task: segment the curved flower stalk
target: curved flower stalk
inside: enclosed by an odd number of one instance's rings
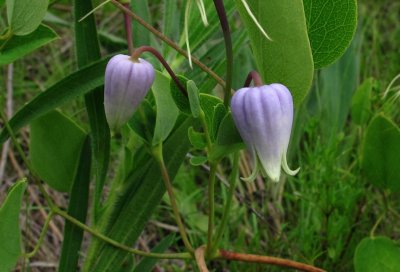
[[[290,170],[287,164],[286,155],[290,138],[293,119],[293,100],[290,92],[284,85],[275,83],[275,84],[253,87],[243,88],[237,91],[233,96],[231,102],[231,108],[234,121],[246,145],[253,156],[256,166],[251,176],[245,180],[253,180],[257,174],[258,164],[260,164],[262,173],[267,175],[274,181],[279,181],[281,169],[281,166],[288,175],[295,175],[299,170]]]
[[[129,120],[140,103],[146,95],[154,81],[155,73],[153,66],[148,62],[140,58],[136,61],[129,56],[120,54],[111,58],[107,65],[105,75],[105,81],[104,104],[107,121],[111,129],[116,129],[120,127]]]

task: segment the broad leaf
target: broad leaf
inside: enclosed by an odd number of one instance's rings
[[[308,34],[312,50],[314,66],[317,70],[332,63],[344,54],[345,50],[350,44],[355,32],[357,23],[357,0],[320,1],[322,0],[303,0],[305,13],[306,17]]]
[[[49,0],[7,0],[7,11],[8,23],[11,27],[13,35],[26,35],[34,31],[40,24],[46,13]]]
[[[354,259],[354,266],[356,272],[396,272],[400,271],[400,247],[387,237],[376,237],[372,238],[366,238],[361,241],[358,245],[355,252]]]
[[[367,129],[363,145],[362,162],[362,168],[370,183],[381,189],[389,189],[395,192],[400,192],[400,173],[398,170],[398,164],[400,161],[400,129],[390,120],[382,115],[377,115],[371,122]]]
[[[156,122],[152,144],[156,145],[162,142],[167,138],[174,126],[178,116],[179,111],[173,100],[169,87],[169,79],[159,72],[156,72],[155,80],[152,86],[153,95],[154,95],[156,102],[157,111],[156,116]]]
[[[4,202],[0,208],[0,261],[0,271],[11,271],[16,264],[21,253],[21,237],[19,223],[19,215],[22,203],[23,196],[27,185],[25,180],[21,180],[14,185],[9,192],[7,197]]]
[[[44,25],[40,25],[36,30],[28,35],[22,36],[12,36],[6,43],[0,52],[0,65],[4,65],[12,62],[20,58],[45,45],[58,38],[57,34],[49,27]]]
[[[187,88],[190,106],[193,117],[198,118],[200,114],[201,109],[200,105],[199,96],[199,91],[194,81],[190,80],[187,83]]]
[[[35,120],[31,124],[30,154],[31,162],[34,169],[42,180],[58,191],[69,192],[73,182],[78,164],[80,151],[85,138],[85,132],[80,128],[71,120],[64,115],[57,111],[53,111]]]
[[[238,9],[241,17],[247,29],[258,70],[265,83],[280,83],[288,87],[292,93],[296,106],[300,103],[308,92],[311,86],[314,70],[313,62],[310,44],[308,39],[305,15],[302,0],[247,0],[248,5],[262,27],[272,39],[272,41],[267,39],[256,25],[247,12],[241,0],[235,0]]]
[[[65,103],[85,94],[94,89],[103,85],[104,81],[104,73],[106,64],[109,58],[106,58],[82,69],[68,76],[38,95],[27,104],[25,105],[10,119],[9,124],[14,132],[26,125],[36,118],[41,116]],[[7,129],[2,129],[0,136],[0,144],[4,142],[9,136]]]

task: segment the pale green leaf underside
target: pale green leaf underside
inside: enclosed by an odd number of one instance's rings
[[[13,34],[18,35],[26,35],[34,31],[40,24],[46,13],[49,0],[7,0],[7,10],[8,22],[12,30]]]
[[[32,166],[40,177],[42,179],[53,188],[59,191],[69,192],[74,179],[82,145],[86,136],[83,130],[76,125],[73,121],[58,111],[51,111],[45,115],[34,120],[31,125],[30,157],[32,162]]]
[[[295,104],[299,104],[303,99],[309,90],[311,86],[313,76],[314,68],[310,45],[307,34],[306,21],[304,13],[303,4],[302,0],[246,0],[249,6],[260,24],[272,39],[270,42],[261,32],[254,22],[249,16],[240,0],[236,0],[236,4],[244,24],[247,28],[258,70],[266,84],[275,83],[280,83],[288,87],[294,98]]]
[[[152,90],[156,101],[157,111],[156,122],[153,140],[153,145],[156,145],[164,141],[168,136],[172,130],[175,124],[177,118],[179,114],[179,111],[173,99],[171,94],[170,89],[169,79],[160,72],[156,71],[155,81],[152,86]]]

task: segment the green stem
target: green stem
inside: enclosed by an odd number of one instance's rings
[[[214,4],[219,18],[224,38],[225,43],[226,57],[226,81],[225,90],[224,104],[227,108],[229,105],[231,94],[231,89],[233,73],[233,52],[232,43],[229,24],[224,6],[223,0],[214,0]]]
[[[148,257],[162,259],[192,259],[192,255],[189,253],[156,253],[146,252],[139,250],[131,248],[112,239],[100,233],[86,225],[82,223],[78,220],[56,207],[52,209],[54,213],[61,216],[75,225],[79,227],[88,232],[99,239],[117,248],[121,249],[130,253],[145,257]]]
[[[235,186],[238,179],[239,171],[239,153],[237,152],[234,156],[232,168],[232,173],[230,179],[228,197],[225,204],[222,218],[221,223],[217,231],[216,238],[214,242],[213,246],[211,249],[211,256],[214,256],[218,248],[224,232],[226,228],[228,221],[230,211],[233,197],[235,192]]]
[[[24,256],[26,258],[32,258],[38,251],[43,242],[44,238],[45,237],[51,220],[55,214],[53,211],[51,211],[48,216],[46,220],[43,228],[38,241],[31,253],[25,253]]]
[[[377,228],[383,219],[385,215],[386,214],[382,214],[378,219],[374,225],[370,232],[370,237],[374,238],[373,237],[375,236],[375,232]]]
[[[214,226],[215,216],[215,179],[216,175],[217,163],[212,163],[210,167],[210,174],[208,184],[208,201],[209,211],[208,222],[207,243],[207,257],[211,257],[212,250],[213,246],[213,242],[212,242]]]
[[[153,154],[156,160],[158,161],[163,180],[170,200],[172,209],[181,237],[186,248],[192,254],[194,251],[193,247],[192,247],[187,235],[183,222],[179,213],[179,211],[173,191],[173,189],[168,172],[164,162],[162,148],[162,143],[153,148]]]

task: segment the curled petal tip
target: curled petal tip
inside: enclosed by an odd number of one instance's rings
[[[289,175],[293,176],[297,174],[299,172],[300,168],[300,167],[295,170],[291,170],[288,165],[287,162],[286,154],[284,154],[282,158],[282,167],[285,172]]]

